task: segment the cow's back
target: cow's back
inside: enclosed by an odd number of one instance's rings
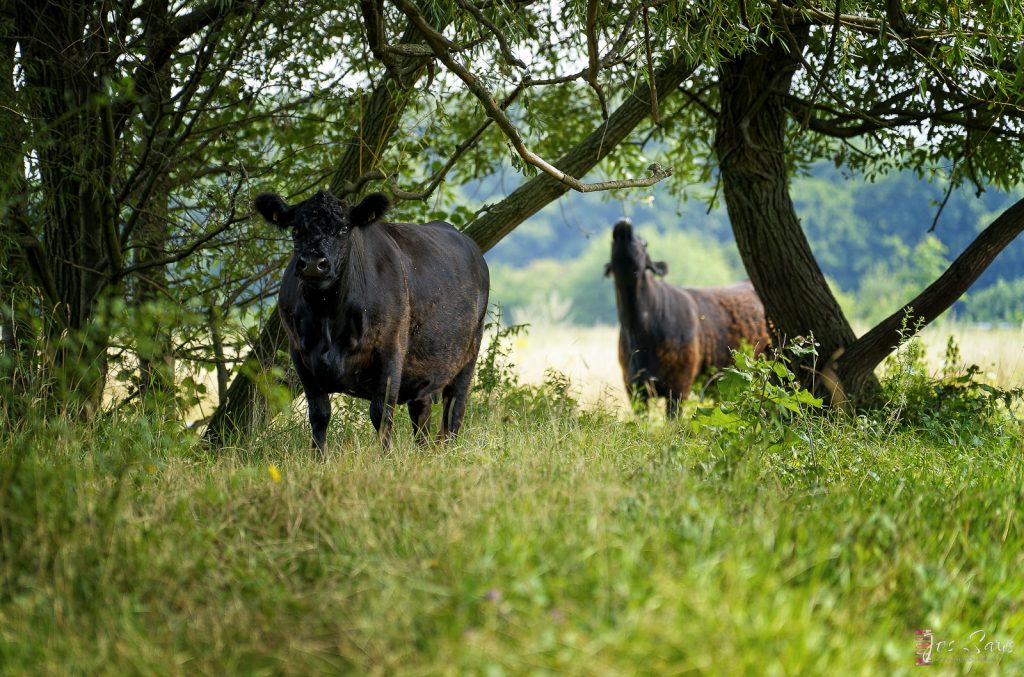
[[[747,341],[759,353],[769,345],[763,305],[749,280],[722,287],[686,289],[697,305],[700,330],[701,353],[704,366],[725,367],[732,363],[731,351]]]
[[[425,224],[388,223],[371,226],[390,239],[401,253],[408,294],[409,332],[406,357],[403,369],[403,399],[413,396],[412,391],[430,390],[436,385],[445,383],[477,355],[488,301],[489,277],[487,266],[479,249],[473,241],[446,222],[436,221]]]

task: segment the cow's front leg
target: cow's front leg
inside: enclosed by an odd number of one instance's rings
[[[309,419],[312,433],[314,450],[321,458],[325,457],[326,434],[331,416],[331,407],[329,395],[324,393],[312,394],[307,391],[306,394],[309,412]]]
[[[371,421],[377,431],[381,446],[386,450],[390,450],[394,416],[394,410],[397,404],[401,375],[401,362],[394,359],[383,361],[380,376],[371,401],[370,410]]]
[[[292,359],[306,396],[314,450],[323,459],[325,452],[326,434],[331,416],[331,407],[329,395],[321,390],[313,376],[305,366],[300,354],[296,351],[292,353]]]

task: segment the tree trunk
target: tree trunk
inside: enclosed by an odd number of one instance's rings
[[[104,99],[100,74],[94,70],[94,62],[103,52],[103,39],[85,31],[91,7],[88,3],[17,3],[16,26],[21,47],[26,86],[32,90],[31,111],[38,138],[46,140],[38,146],[38,166],[42,189],[43,232],[47,255],[45,276],[52,285],[55,298],[48,327],[59,391],[57,401],[83,405],[86,414],[98,408],[105,380],[107,337],[105,329],[92,322],[94,311],[120,264],[121,251],[117,235],[113,195],[114,142],[110,103]]]
[[[169,239],[170,164],[164,149],[170,148],[168,110],[172,93],[169,61],[163,59],[162,66],[152,72],[142,99],[141,111],[150,147],[157,150],[152,154],[152,186],[145,197],[137,196],[135,209],[141,210],[134,233],[135,247],[135,264],[140,265],[163,258]],[[150,335],[138,337],[139,375],[139,393],[144,406],[161,410],[174,404],[175,388],[175,360],[173,344],[174,323],[154,316]],[[162,36],[166,34],[169,17],[167,0],[151,0],[145,7],[143,25],[147,40],[147,62],[161,63]],[[166,302],[165,296],[168,274],[166,266],[155,266],[138,271],[134,277],[134,298],[137,304],[157,308]]]
[[[786,114],[783,101],[799,63],[791,51],[774,39],[756,52],[750,52],[721,64],[719,84],[721,106],[715,140],[724,197],[739,252],[779,340],[812,335],[819,345],[817,364],[797,365],[802,383],[839,402],[856,393],[832,377],[834,359],[857,340],[813,255],[790,198],[785,144]],[[870,372],[858,381],[856,395],[871,397],[880,390],[878,382]],[[793,27],[801,44],[806,37],[806,28]]]

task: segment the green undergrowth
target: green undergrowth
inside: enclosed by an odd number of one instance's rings
[[[809,398],[779,390],[780,407],[756,403],[758,364],[748,363],[722,395],[721,411],[736,412],[748,425],[691,424],[692,410],[673,423],[577,407],[569,382],[553,373],[544,387],[518,386],[496,362],[486,388],[475,391],[461,439],[446,448],[416,448],[403,415],[393,452],[379,451],[361,404],[337,403],[323,463],[310,454],[308,426],[297,417],[280,419],[244,447],[212,452],[188,431],[128,414],[110,414],[87,425],[58,420],[24,421],[3,433],[0,469],[0,673],[18,674],[309,674],[322,672],[444,674],[907,674],[915,672],[915,629],[980,649],[993,640],[1002,646],[958,663],[937,654],[936,670],[1015,673],[1023,667],[1024,534],[1020,518],[1024,489],[1021,429],[1009,411],[993,411],[942,435],[910,415],[913,397],[875,416],[808,415]]]

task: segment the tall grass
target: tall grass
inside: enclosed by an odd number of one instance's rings
[[[539,387],[501,383],[474,395],[462,438],[447,448],[418,449],[405,429],[388,456],[379,451],[362,406],[341,405],[329,432],[327,460],[314,461],[305,422],[283,417],[246,446],[212,454],[190,432],[130,415],[112,415],[88,425],[59,420],[33,421],[3,433],[0,467],[0,672],[6,674],[103,674],[518,673],[903,674],[914,673],[916,629],[971,646],[976,629],[1003,643],[1024,641],[1024,537],[1019,516],[1024,492],[1021,427],[1007,414],[993,414],[985,424],[945,435],[879,417],[817,418],[800,438],[745,438],[741,448],[727,431],[629,417],[598,407],[579,407],[568,381],[554,374]],[[984,655],[993,663],[936,663],[940,670],[986,669],[1013,673],[1024,667],[1016,652]]]

